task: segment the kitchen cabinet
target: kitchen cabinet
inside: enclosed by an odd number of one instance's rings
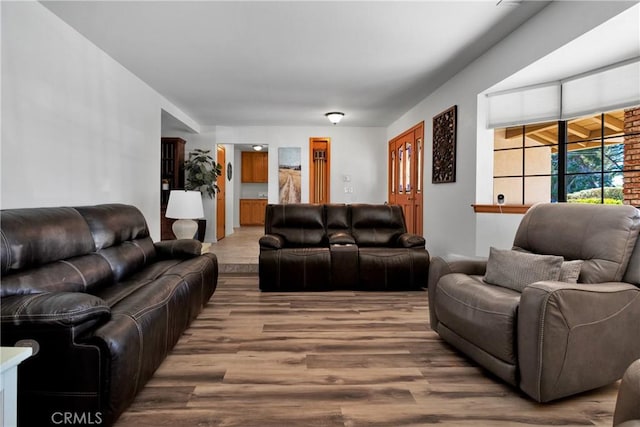
[[[268,180],[268,152],[242,152],[241,167],[241,182],[246,183],[266,183]]]
[[[264,225],[265,221],[265,212],[268,201],[265,199],[240,199],[239,212],[241,226],[247,226]]]

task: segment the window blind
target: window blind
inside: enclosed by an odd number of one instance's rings
[[[560,116],[560,82],[545,84],[498,92],[487,95],[488,107],[488,117],[487,128],[505,127],[552,120],[558,120]]]
[[[633,61],[624,63],[602,69],[566,80],[562,82],[562,108],[561,119],[567,119],[634,106],[640,104],[640,62],[637,58]]]
[[[632,59],[603,68],[598,69],[557,82],[552,82],[497,92],[487,94],[487,128],[494,128],[556,120],[564,120],[587,115],[640,105],[640,56]]]

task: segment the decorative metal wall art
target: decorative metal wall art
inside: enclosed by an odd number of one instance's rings
[[[433,117],[433,160],[432,183],[444,183],[455,182],[456,178],[456,125],[457,105],[454,106]]]

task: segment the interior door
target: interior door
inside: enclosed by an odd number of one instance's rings
[[[226,173],[226,152],[224,147],[220,145],[217,145],[217,163],[222,164],[222,175],[218,177],[217,182],[220,191],[216,195],[216,239],[221,241],[225,236],[225,230],[226,216],[225,218],[226,205],[225,201],[226,195],[226,182],[227,178]]]
[[[389,141],[388,160],[389,165],[388,190],[388,203],[400,205],[404,213],[408,232],[423,235],[423,182],[424,148],[424,127],[422,122]]]

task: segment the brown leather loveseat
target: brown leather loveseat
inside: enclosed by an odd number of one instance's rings
[[[512,250],[492,250],[488,259],[466,259],[462,257],[433,258],[430,269],[428,289],[431,327],[445,340],[500,378],[518,388],[537,401],[546,402],[606,385],[618,380],[632,361],[640,357],[640,210],[630,206],[545,203],[532,206],[523,218],[516,233]]]
[[[201,244],[193,239],[152,243],[144,216],[132,205],[108,204],[99,206],[15,209],[1,211],[1,346],[31,346],[35,354],[19,366],[18,417],[20,426],[45,426],[71,422],[84,425],[111,425],[132,401],[170,351],[183,332],[211,297],[216,287],[218,270],[216,257],[212,254],[200,255]]]
[[[402,209],[398,205],[346,204],[271,204],[266,207],[265,224],[265,235],[260,238],[259,275],[260,289],[264,291],[314,291],[338,289],[367,290],[385,290],[418,289],[426,286],[429,266],[429,254],[425,247],[425,238],[407,232]]]

